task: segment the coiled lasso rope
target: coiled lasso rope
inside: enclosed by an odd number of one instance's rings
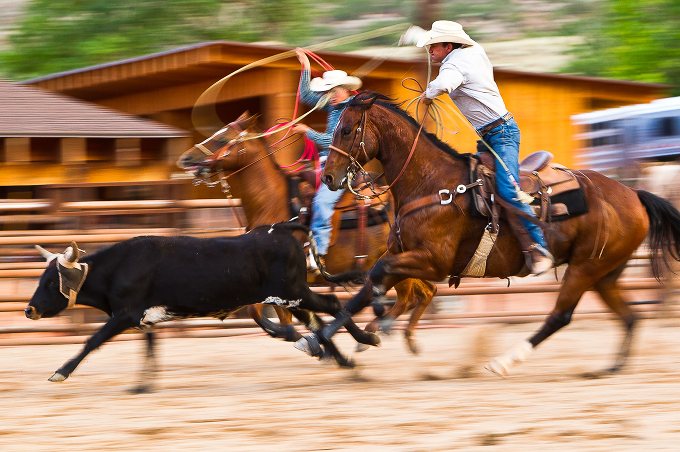
[[[195,103],[191,116],[193,125],[198,131],[206,136],[210,136],[215,130],[214,124],[224,124],[217,114],[216,107],[218,97],[221,90],[228,80],[242,72],[277,61],[295,56],[295,50],[289,50],[251,63],[229,74],[216,82],[202,93]],[[402,23],[359,34],[328,41],[310,46],[306,49],[316,51],[350,43],[357,42],[406,30],[410,24]],[[304,115],[294,119],[283,126],[272,129],[258,136],[248,137],[248,139],[252,139],[270,135],[292,126],[314,111],[324,107],[328,99],[325,95],[315,107]],[[364,75],[374,69],[367,63],[356,71],[357,76]]]
[[[507,176],[515,188],[517,199],[521,202],[527,204],[531,203],[534,199],[532,196],[522,190],[518,182],[512,174],[504,161],[483,138],[470,122],[458,109],[453,103],[450,104],[439,98],[435,98],[422,121],[426,120],[428,115],[435,121],[436,127],[436,136],[442,130],[446,131],[447,129],[443,127],[442,115],[444,115],[455,124],[458,124],[455,118],[457,118],[464,124],[477,136],[479,140],[495,157],[505,171]],[[408,103],[406,110],[408,110],[415,101],[416,103],[416,117],[417,119],[421,100],[420,96],[417,96]],[[409,88],[402,83],[405,88],[414,91],[422,93],[424,91],[418,82],[413,79],[418,85],[418,89]],[[428,57],[428,85],[431,77],[431,61]],[[455,134],[459,131],[449,131]],[[445,97],[450,99],[448,95]],[[449,112],[453,114],[454,118]]]

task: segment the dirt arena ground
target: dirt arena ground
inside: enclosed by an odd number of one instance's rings
[[[547,451],[552,450],[623,451],[678,450],[680,442],[680,319],[642,320],[633,357],[623,375],[596,379],[583,376],[610,363],[622,332],[613,320],[576,320],[543,345],[510,377],[502,380],[482,369],[487,356],[504,351],[534,331],[539,324],[475,326],[418,330],[421,354],[415,357],[406,351],[400,332],[384,338],[382,347],[354,355],[359,367],[348,371],[308,358],[289,344],[261,336],[201,339],[167,339],[159,342],[160,372],[155,393],[134,396],[129,391],[137,382],[142,361],[141,342],[116,342],[95,351],[65,383],[50,383],[45,380],[81,347],[77,345],[7,347],[0,349],[0,386],[1,396],[0,451],[278,451],[382,451],[425,452],[459,450]],[[350,353],[352,340],[344,334],[338,336],[339,347]]]

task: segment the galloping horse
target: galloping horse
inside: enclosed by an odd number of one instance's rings
[[[397,216],[392,229],[387,253],[376,262],[360,292],[347,303],[344,311],[313,340],[329,340],[343,322],[367,305],[373,297],[383,296],[386,290],[407,277],[439,282],[448,276],[461,275],[474,254],[489,219],[472,214],[472,196],[463,188],[471,183],[470,154],[460,154],[429,134],[421,135],[413,151],[409,153],[416,140],[419,124],[386,97],[375,93],[363,92],[356,96],[345,110],[336,129],[331,150],[321,179],[332,191],[341,188],[358,166],[376,158],[381,162],[394,197]],[[625,335],[614,364],[606,371],[615,372],[623,366],[629,353],[636,317],[624,300],[617,282],[628,259],[649,233],[655,276],[659,277],[659,259],[666,260],[666,255],[680,261],[680,213],[666,200],[648,192],[629,188],[594,171],[575,171],[588,203],[588,213],[547,224],[543,223],[550,250],[558,264],[568,264],[555,306],[541,327],[531,338],[491,361],[486,368],[500,375],[506,375],[513,364],[523,361],[535,347],[555,332],[568,324],[583,293],[591,288],[598,292],[608,307],[624,322]],[[489,255],[484,276],[502,278],[526,273],[524,253],[505,220],[500,222],[500,232]],[[449,190],[452,195],[441,194],[440,190]],[[445,205],[448,196],[453,197],[453,202]],[[426,198],[437,198],[436,202],[429,202]]]
[[[291,219],[289,179],[279,167],[273,157],[267,158],[269,148],[264,138],[239,141],[240,133],[258,133],[255,120],[247,112],[200,144],[193,147],[180,156],[177,164],[182,169],[196,171],[198,177],[205,177],[204,171],[212,172],[219,168],[225,171],[238,171],[230,176],[239,187],[242,204],[249,228],[286,221]],[[436,286],[426,281],[406,280],[396,286],[397,302],[387,314],[388,319],[396,318],[408,309],[414,309],[404,334],[409,348],[413,353],[417,353],[417,345],[413,338],[414,328],[436,292]],[[329,249],[326,259],[326,266],[329,272],[338,273],[351,270],[354,266],[358,233],[357,229],[341,229],[339,238]],[[385,252],[389,226],[385,223],[367,227],[366,248],[368,252],[365,263],[368,268]],[[248,307],[250,316],[272,336],[298,340],[299,334],[291,335],[290,313],[278,311],[282,324],[286,325],[287,331],[282,333],[279,327],[262,315],[260,305]],[[375,332],[381,326],[377,318],[366,327],[366,331]]]

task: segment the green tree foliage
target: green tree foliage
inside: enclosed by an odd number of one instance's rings
[[[577,50],[577,59],[564,70],[586,75],[669,84],[675,85],[676,93],[680,94],[680,24],[680,0],[610,0],[603,5],[603,13],[599,15],[602,21],[596,22],[584,23],[588,39],[585,45]]]
[[[301,42],[311,34],[305,20],[308,15],[307,0],[254,0],[239,2],[216,0],[33,0],[28,4],[26,12],[15,33],[10,36],[10,50],[0,55],[0,66],[4,76],[16,79],[23,79],[152,53],[189,44],[213,40],[231,40],[249,42],[263,40],[278,40],[293,43]]]

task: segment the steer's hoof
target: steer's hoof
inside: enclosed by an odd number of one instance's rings
[[[61,382],[66,380],[67,376],[65,376],[57,372],[55,372],[48,380],[48,381],[55,382]]]
[[[356,352],[362,352],[367,350],[371,347],[369,345],[365,344],[358,344],[357,343]]]
[[[502,378],[505,378],[508,374],[508,370],[497,358],[493,358],[485,367],[485,369],[493,373]]]
[[[319,357],[323,355],[323,350],[316,335],[317,334],[310,333],[309,334],[303,335],[302,338],[295,342],[294,347],[313,357]]]

